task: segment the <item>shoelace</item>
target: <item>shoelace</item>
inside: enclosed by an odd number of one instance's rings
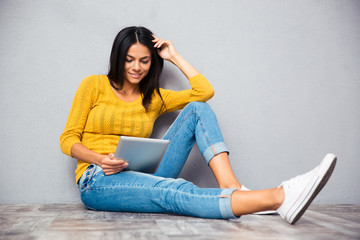
[[[287,185],[288,188],[294,187],[293,186],[300,182],[305,181],[303,180],[309,177],[309,176],[314,174],[314,173],[318,171],[319,167],[318,165],[317,167],[310,171],[304,174],[300,175],[299,175],[288,180],[282,182],[279,186],[280,187],[284,185],[285,183],[289,183]]]

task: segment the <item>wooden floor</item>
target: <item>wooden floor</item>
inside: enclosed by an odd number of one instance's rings
[[[320,239],[360,239],[360,205],[313,205],[295,225],[290,225],[277,215],[267,216],[247,215],[235,220],[213,220],[164,214],[147,214],[92,211],[86,209],[81,205],[0,205],[0,239],[18,240],[25,239],[42,239],[51,240],[64,239],[68,240],[115,239],[189,239],[193,240],[202,239],[206,240],[219,239]]]

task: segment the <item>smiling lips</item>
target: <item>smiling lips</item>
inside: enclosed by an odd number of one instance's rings
[[[132,76],[134,78],[140,78],[142,74],[141,73],[139,74],[133,73],[129,73],[131,77]]]

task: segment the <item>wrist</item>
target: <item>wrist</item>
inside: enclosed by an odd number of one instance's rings
[[[96,154],[95,159],[95,164],[101,166],[102,165],[102,161],[107,155],[100,154]]]
[[[189,63],[179,54],[177,53],[168,61],[170,61],[180,69],[188,79],[189,79],[194,76],[200,73]]]
[[[175,53],[170,59],[169,57],[169,61],[175,65],[179,65],[177,64],[181,61],[182,57],[179,53]]]

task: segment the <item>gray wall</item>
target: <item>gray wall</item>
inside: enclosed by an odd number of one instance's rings
[[[76,203],[80,201],[74,179],[75,160],[61,153],[59,146],[59,137],[63,130],[74,94],[81,80],[90,74],[106,74],[112,41],[119,30],[128,25],[142,25],[151,29],[159,36],[173,41],[178,51],[207,77],[215,87],[216,95],[209,102],[217,114],[227,144],[230,149],[233,168],[240,181],[250,188],[259,189],[276,186],[282,181],[308,170],[317,164],[328,151],[338,154],[338,165],[326,188],[317,198],[316,203],[360,203],[360,147],[360,66],[360,1],[311,0],[307,1],[240,1],[234,0],[168,1],[116,1],[94,1],[0,0],[0,65],[1,69],[0,108],[0,148],[1,156],[0,179],[0,203]],[[181,176],[201,186],[216,186],[216,182],[195,147]],[[173,65],[167,64],[162,81],[164,87],[175,89],[188,88],[187,80]],[[177,114],[173,113],[162,117],[157,121],[154,137],[160,137]]]

